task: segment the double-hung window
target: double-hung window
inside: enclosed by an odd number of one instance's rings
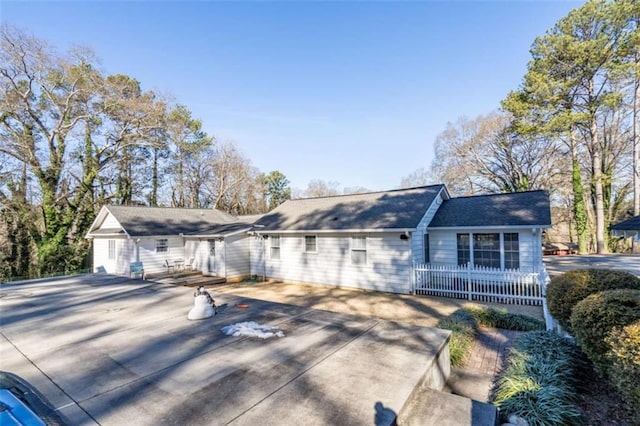
[[[505,269],[519,269],[519,244],[518,233],[504,233],[504,265]]]
[[[470,261],[470,243],[469,234],[457,234],[457,249],[458,265],[467,265]]]
[[[354,265],[367,265],[367,241],[366,236],[351,236],[351,263]]]
[[[271,236],[269,237],[270,245],[270,258],[273,259],[280,259],[280,236]]]
[[[156,251],[157,253],[166,252],[168,251],[168,240],[166,239],[160,239],[156,240]]]
[[[317,253],[317,239],[315,235],[307,235],[305,236],[304,237],[304,251],[307,253]]]

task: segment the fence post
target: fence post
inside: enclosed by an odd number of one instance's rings
[[[414,262],[412,263],[411,276],[411,294],[415,295],[416,293],[416,281],[417,283],[416,276],[417,272],[416,263]]]
[[[468,262],[467,267],[467,284],[468,300],[470,301],[472,300],[471,285],[471,262]]]

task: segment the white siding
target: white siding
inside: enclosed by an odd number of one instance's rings
[[[108,274],[123,275],[129,275],[129,268],[134,252],[134,245],[131,240],[121,237],[102,237],[93,239],[93,267],[96,272],[101,266]],[[115,259],[108,259],[108,251],[109,240],[115,241]]]
[[[270,259],[269,248],[269,240],[265,240],[266,248],[266,269],[267,277],[286,281],[324,284],[401,293],[409,293],[411,289],[411,274],[410,241],[400,239],[399,233],[369,233],[367,237],[367,265],[352,265],[350,248],[351,234],[317,234],[317,253],[304,253],[304,235],[280,235],[280,260]]]
[[[417,226],[415,231],[411,234],[411,244],[412,258],[414,263],[425,263],[424,254],[424,236],[427,232],[427,228],[443,201],[443,189],[435,199]]]
[[[156,240],[162,238],[141,238],[139,243],[137,244],[138,254],[132,257],[131,262],[138,260],[142,262],[146,273],[157,273],[166,271],[165,260],[167,260],[171,263],[178,259],[185,259],[185,249],[182,237],[165,237],[168,241],[168,247],[167,252],[156,253]]]
[[[229,280],[245,278],[249,277],[251,273],[249,253],[250,247],[250,238],[245,233],[225,238],[225,277]]]
[[[100,225],[98,229],[108,229],[121,228],[120,224],[117,221],[114,216],[110,213],[108,213],[105,218],[101,225]]]
[[[531,230],[513,229],[512,230],[506,229],[495,230],[490,229],[478,230],[474,229],[471,233],[493,233],[497,232],[502,233],[518,233],[519,245],[520,270],[527,271],[536,271],[541,262],[540,257],[541,247],[540,232],[538,231],[534,234]],[[457,265],[457,234],[470,232],[462,229],[460,230],[429,230],[431,264],[438,265]]]

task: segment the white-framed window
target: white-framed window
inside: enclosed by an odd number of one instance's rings
[[[269,237],[270,247],[270,258],[273,259],[280,259],[280,236],[271,236]]]
[[[116,241],[112,239],[108,240],[108,259],[110,260],[114,260],[116,257]]]
[[[158,253],[163,252],[167,252],[168,250],[168,239],[160,239],[156,240],[156,252]]]
[[[304,238],[304,252],[309,253],[317,253],[317,237],[314,235],[305,235]]]
[[[366,236],[351,236],[351,264],[356,265],[367,265],[367,240]]]
[[[519,269],[519,238],[518,233],[466,233],[462,234],[457,234],[457,243],[458,265],[465,265],[472,262],[474,266],[481,266],[499,269]]]

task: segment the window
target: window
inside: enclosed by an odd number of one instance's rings
[[[156,241],[156,252],[158,253],[163,252],[167,252],[168,250],[168,240],[166,239],[159,239],[157,240]]]
[[[304,251],[310,253],[316,253],[317,251],[317,241],[316,236],[305,236],[304,239]]]
[[[354,265],[367,265],[367,255],[366,236],[353,236],[351,239],[351,263]]]
[[[519,269],[519,244],[518,233],[504,233],[504,265],[505,269]]]
[[[108,240],[108,259],[110,260],[114,260],[116,257],[116,247],[115,240]]]
[[[457,247],[458,261],[458,265],[467,265],[470,261],[470,255],[469,234],[457,234]]]
[[[477,234],[457,234],[457,247],[458,265],[465,265],[469,262],[472,262],[474,266],[481,266],[499,269],[519,269],[519,244],[518,233],[479,233]]]
[[[501,269],[501,263],[500,238],[500,233],[487,233],[485,234],[473,234],[473,261],[475,266],[482,266]]]
[[[269,238],[270,242],[270,258],[273,259],[280,259],[280,237],[278,236],[272,236]]]
[[[430,255],[429,240],[429,236],[428,234],[424,234],[424,263],[430,263]]]

